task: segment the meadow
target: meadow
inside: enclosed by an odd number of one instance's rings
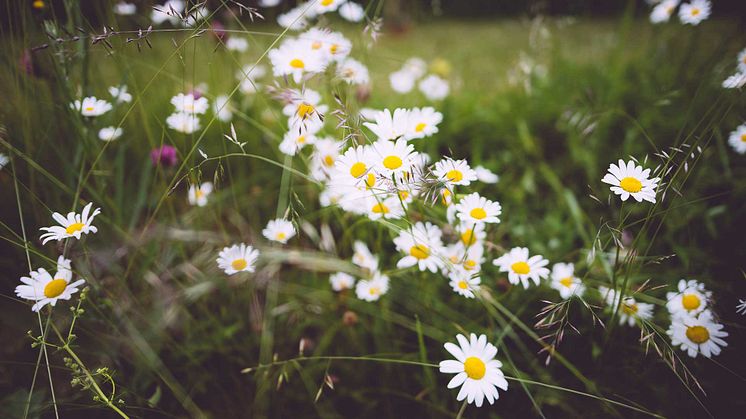
[[[534,15],[465,20],[434,15],[426,8],[404,24],[388,24],[385,1],[365,2],[362,21],[350,22],[333,11],[315,16],[300,32],[277,25],[277,16],[291,7],[249,9],[231,1],[210,2],[199,20],[188,21],[189,9],[150,29],[152,9],[139,3],[135,15],[114,14],[109,1],[84,5],[69,0],[37,6],[9,5],[0,40],[0,149],[4,164],[0,172],[0,266],[3,270],[1,309],[0,418],[150,417],[738,417],[745,408],[746,369],[743,362],[745,280],[746,158],[729,139],[746,119],[746,101],[740,88],[723,88],[746,44],[741,22],[717,11],[701,24],[651,23],[644,2],[616,17]],[[279,76],[273,52],[313,27],[328,28],[352,42],[348,54],[367,68],[368,81],[346,82],[341,59],[297,80],[291,71]],[[445,344],[473,333],[495,346],[499,372],[482,356],[480,367],[458,360],[467,381],[504,375],[508,385],[493,403],[463,399],[440,362],[455,357]],[[383,170],[362,172],[363,186],[339,185],[345,150],[401,143],[411,144],[435,165],[421,163],[412,153],[409,171]],[[650,170],[652,200],[621,199],[602,178],[619,159]],[[382,134],[386,110],[427,108],[443,115],[432,133],[422,135],[411,122],[391,139]],[[68,274],[58,294],[41,284],[45,296],[63,296],[34,312],[35,299],[18,292],[23,277],[41,268]],[[666,333],[679,323],[691,341],[693,324],[724,328],[727,345],[712,354],[697,345],[688,353]],[[88,203],[101,211],[91,223],[65,224],[45,243],[40,228],[57,225],[52,213],[80,213]],[[540,279],[521,274],[519,259],[492,263],[520,246],[547,261]],[[698,312],[681,314],[670,302],[682,302],[681,280],[697,280]],[[463,209],[473,193],[500,205],[498,222],[485,217]],[[406,94],[391,86],[392,72],[422,71]],[[418,87],[428,74],[449,87],[438,99]],[[242,242],[257,251],[232,258],[220,251]],[[170,120],[188,100],[191,120]],[[105,127],[122,128],[116,139],[101,140]],[[424,244],[410,241],[418,229],[426,229]],[[478,165],[500,178],[482,173],[465,182]],[[280,145],[288,136],[296,139],[290,153]],[[297,136],[316,136],[316,144],[302,145]],[[446,177],[438,175],[438,161],[452,169]],[[91,95],[108,102],[104,104],[78,102]],[[123,86],[131,96],[115,95],[108,89]],[[227,42],[245,38],[247,49]],[[528,258],[525,269],[543,270]],[[395,112],[388,128],[397,132]],[[287,221],[273,230],[267,222]]]

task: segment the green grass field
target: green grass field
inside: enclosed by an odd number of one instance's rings
[[[306,177],[312,160],[306,151],[290,159],[277,149],[287,129],[281,106],[267,88],[277,82],[265,53],[284,31],[271,20],[259,23],[224,12],[213,18],[250,41],[247,53],[230,52],[209,32],[155,30],[139,48],[122,32],[92,46],[88,34],[79,41],[50,42],[43,34],[43,21],[100,35],[99,20],[128,31],[144,24],[142,18],[116,18],[108,11],[75,12],[73,22],[27,10],[0,37],[0,151],[12,160],[0,171],[2,246],[1,417],[250,417],[734,417],[744,408],[743,319],[734,309],[746,292],[743,270],[746,190],[744,157],[731,150],[727,137],[746,118],[743,91],[722,89],[721,82],[732,73],[746,38],[737,22],[719,17],[695,27],[673,23],[654,27],[643,17],[473,20],[424,19],[399,32],[386,26],[374,45],[361,25],[330,17],[325,22],[353,41],[352,56],[367,65],[372,79],[368,96],[324,73],[307,83],[329,107],[324,133],[339,140],[351,132],[364,132],[357,115],[359,109],[434,106],[444,117],[436,136],[414,143],[435,162],[447,155],[484,166],[501,176],[498,184],[472,184],[468,190],[502,203],[502,223],[488,227],[481,291],[475,300],[454,294],[443,275],[395,266],[400,257],[391,240],[415,220],[439,223],[448,239],[455,237],[441,203],[412,203],[405,221],[376,221],[319,204],[320,185]],[[459,402],[436,365],[449,357],[442,344],[471,332],[485,335],[496,347],[510,386],[494,405],[479,408]],[[712,292],[711,308],[730,335],[721,356],[691,358],[669,342],[666,297],[681,278],[698,279]],[[582,299],[563,300],[546,283],[526,289],[511,285],[491,260],[520,245],[554,262],[573,262],[588,290]],[[74,274],[86,279],[87,293],[36,314],[13,291],[31,268],[53,269],[59,254],[72,259]],[[195,134],[182,134],[166,127],[171,97],[199,86],[211,103],[217,95],[232,93],[233,125],[245,152],[224,138],[232,126],[207,113]],[[359,300],[353,290],[336,294],[329,286],[329,273],[360,270],[349,262],[356,239],[366,243],[391,279],[390,291],[375,303]],[[633,156],[647,168],[668,167],[655,204],[619,201],[601,181],[610,163]],[[424,59],[451,84],[449,97],[433,103],[420,93],[398,94],[391,89],[387,77],[413,55]],[[39,228],[52,225],[51,212],[79,211],[88,201],[101,208],[97,234],[41,245]],[[618,325],[618,315],[604,308],[600,287],[615,287],[654,307],[653,317],[632,327]],[[241,241],[261,251],[256,273],[227,276],[214,262],[221,248]],[[83,118],[68,105],[81,96],[108,98],[107,87],[126,84],[134,99],[95,119]],[[285,246],[269,243],[261,234],[268,220],[288,214],[300,232]],[[257,94],[241,93],[235,75],[244,65],[258,62],[270,70]],[[216,184],[207,207],[189,206],[187,186],[208,180]],[[174,145],[180,160],[175,167],[152,166],[150,151],[164,144]],[[123,127],[123,137],[109,143],[97,139],[99,127]],[[33,75],[17,64],[24,51],[46,43],[51,46],[33,52]],[[548,302],[553,302],[557,323],[536,327]],[[346,110],[348,128],[335,128],[339,108]],[[546,363],[553,332],[561,337]]]

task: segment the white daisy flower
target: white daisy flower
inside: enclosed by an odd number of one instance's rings
[[[314,6],[314,14],[319,15],[326,13],[336,11],[342,4],[346,2],[346,0],[318,0]]]
[[[465,246],[472,246],[482,242],[486,237],[485,224],[481,223],[463,223],[463,222],[458,225],[457,230],[461,243]],[[454,205],[454,210],[456,209]]]
[[[118,15],[123,16],[134,15],[136,12],[136,5],[132,3],[128,3],[123,1],[115,4],[113,8],[113,12]]]
[[[221,95],[216,97],[213,103],[213,111],[219,120],[223,122],[229,122],[232,120],[233,114],[232,106],[230,104],[230,99],[228,95]]]
[[[331,286],[333,290],[338,292],[352,288],[355,282],[355,278],[351,275],[343,272],[338,272],[331,275],[329,279]]]
[[[730,133],[728,142],[731,146],[738,154],[742,154],[746,153],[746,123],[737,127],[734,131]]]
[[[248,50],[249,43],[247,39],[242,37],[230,36],[226,41],[225,45],[227,50],[239,52],[244,52]]]
[[[319,139],[315,142],[314,147],[315,151],[312,155],[311,166],[311,174],[314,179],[321,181],[325,180],[331,177],[331,173],[335,172],[336,163],[340,156],[340,150],[344,145],[342,141],[337,141],[330,137]]]
[[[650,21],[653,23],[659,23],[668,22],[673,13],[675,9],[678,5],[680,0],[664,0],[655,6],[652,11],[650,15]]]
[[[484,247],[479,243],[466,247],[463,243],[459,242],[454,244],[450,245],[445,248],[444,255],[450,263],[444,264],[443,269],[444,275],[448,276],[452,274],[458,274],[469,277],[482,270],[481,266],[484,262]]]
[[[442,232],[438,227],[428,222],[426,223],[418,222],[409,230],[402,230],[399,235],[394,240],[397,250],[408,254],[397,262],[397,268],[405,268],[417,265],[420,271],[428,270],[434,273],[443,265],[439,254],[442,250],[443,245],[441,240]]]
[[[699,354],[708,358],[719,355],[722,347],[728,346],[722,338],[727,337],[728,333],[722,330],[724,326],[714,321],[712,314],[709,310],[705,310],[697,318],[691,317],[685,317],[673,318],[671,325],[667,332],[671,339],[673,346],[678,346],[694,359]]]
[[[377,220],[382,218],[389,219],[401,219],[405,214],[404,209],[398,197],[394,195],[385,196],[381,195],[374,195],[367,198],[366,207],[366,214],[370,220]],[[360,205],[358,203],[354,205]]]
[[[348,179],[356,183],[365,180],[370,177],[371,186],[375,184],[375,173],[373,172],[375,161],[375,154],[371,147],[367,145],[348,148],[336,161],[335,166],[337,173],[335,177]]]
[[[321,104],[321,95],[316,91],[309,89],[304,89],[303,91],[291,90],[290,102],[283,107],[283,113],[289,117],[288,124],[290,130],[315,133],[319,131],[323,126],[323,114],[327,112],[328,106]]]
[[[409,72],[405,70],[397,70],[399,71],[392,72],[389,76],[389,81],[392,89],[396,92],[401,94],[405,94],[410,92],[414,87],[416,81],[416,77]]]
[[[16,287],[15,292],[18,297],[36,302],[32,307],[33,311],[37,312],[44,306],[48,304],[54,307],[58,300],[70,300],[73,294],[78,291],[78,287],[85,283],[84,278],[71,283],[72,275],[70,260],[60,256],[57,263],[57,273],[53,276],[43,268],[30,272],[30,277],[21,277],[20,280],[23,284]]]
[[[476,171],[477,180],[483,183],[493,184],[498,182],[499,178],[497,174],[494,173],[488,169],[480,165],[474,168],[475,173]]]
[[[82,234],[97,233],[97,228],[92,225],[94,218],[101,212],[99,207],[91,213],[92,202],[86,205],[80,214],[73,212],[69,212],[66,217],[61,214],[56,212],[52,214],[53,219],[59,223],[59,226],[43,227],[39,230],[47,231],[39,237],[45,245],[49,240],[62,240],[71,237],[80,238]]]
[[[323,49],[322,51],[327,60],[339,62],[344,60],[349,54],[351,52],[352,46],[351,42],[340,33],[338,32],[327,32],[325,39],[323,41]]]
[[[707,308],[708,302],[712,292],[706,290],[704,285],[695,280],[689,280],[681,279],[678,284],[678,292],[667,292],[666,297],[667,301],[666,306],[672,317],[689,316],[696,316]]]
[[[378,270],[379,262],[378,257],[372,254],[365,243],[361,241],[355,241],[353,245],[354,252],[352,258],[352,263],[360,267],[368,270],[374,272]]]
[[[711,2],[708,0],[691,0],[691,3],[682,4],[679,9],[679,17],[682,23],[686,24],[697,25],[708,18],[711,12]]]
[[[250,246],[243,243],[235,244],[229,247],[225,247],[219,254],[217,261],[219,268],[223,270],[226,274],[231,275],[240,272],[255,272],[255,263],[259,255],[259,251]]]
[[[472,277],[469,275],[458,274],[454,274],[450,279],[449,284],[452,288],[454,292],[467,298],[475,298],[475,293],[479,290],[481,282],[481,277]]]
[[[262,86],[257,80],[265,76],[267,72],[266,67],[261,65],[248,64],[236,73],[236,77],[240,82],[239,90],[245,94],[253,94]]]
[[[372,279],[358,281],[355,290],[358,298],[370,302],[378,300],[382,295],[386,294],[389,288],[389,277],[378,272],[376,272]]]
[[[110,126],[99,130],[98,135],[99,139],[103,141],[112,141],[120,138],[123,133],[123,129],[118,127]]]
[[[189,187],[188,192],[188,201],[190,205],[196,205],[200,207],[204,207],[208,201],[208,196],[212,193],[213,189],[213,184],[210,182],[205,182],[198,186],[193,184]]]
[[[649,321],[652,317],[654,308],[653,304],[638,302],[632,297],[625,297],[619,309],[619,324],[622,325],[634,326],[636,322],[643,321]],[[609,309],[614,310],[619,303],[619,295],[615,290],[600,286],[599,291],[604,298]]]
[[[609,189],[617,195],[621,196],[622,201],[626,201],[631,195],[638,203],[644,200],[655,204],[655,197],[657,185],[660,179],[658,178],[649,179],[650,169],[645,169],[641,166],[637,166],[634,161],[630,160],[626,165],[620,158],[618,165],[612,163],[609,167],[608,172],[601,181],[613,186]]]
[[[730,89],[740,89],[746,85],[746,71],[742,70],[729,77],[722,82],[722,87]]]
[[[403,64],[402,70],[408,72],[413,78],[418,79],[422,77],[426,73],[427,69],[427,63],[422,59],[418,57],[411,57]]]
[[[118,103],[128,103],[132,101],[132,95],[127,91],[128,89],[126,85],[118,86],[112,86],[108,88],[108,91],[114,100]]]
[[[419,82],[419,89],[429,100],[436,101],[441,100],[448,96],[449,92],[449,85],[447,81],[435,75],[430,75]]]
[[[278,24],[282,27],[291,30],[303,30],[308,24],[308,19],[313,17],[313,14],[309,8],[307,3],[303,3],[283,14],[278,15],[277,20]]]
[[[511,250],[499,258],[493,260],[493,264],[499,267],[501,272],[508,272],[508,279],[510,283],[515,285],[521,282],[525,288],[529,288],[529,279],[533,280],[536,285],[539,285],[541,279],[547,278],[550,272],[546,267],[549,262],[540,255],[529,257],[529,251],[527,248],[517,247]]]
[[[582,296],[585,290],[581,280],[574,275],[574,265],[571,263],[556,263],[552,269],[550,287],[559,291],[560,297],[566,300],[574,296]]]
[[[342,18],[348,21],[353,22],[359,22],[363,20],[365,16],[365,12],[362,6],[352,1],[348,1],[339,6],[338,12]]]
[[[291,221],[279,218],[274,220],[269,221],[266,228],[262,232],[263,236],[269,240],[277,242],[285,245],[289,239],[296,235],[296,231]]]
[[[380,140],[394,140],[398,139],[406,134],[408,129],[410,111],[402,108],[396,108],[393,115],[389,109],[385,109],[377,112],[374,116],[374,122],[364,122],[363,125],[370,129]]]
[[[85,117],[94,117],[102,115],[112,109],[112,105],[108,102],[104,100],[98,99],[93,96],[86,97],[81,101],[76,99],[70,106],[73,110],[78,111]]]
[[[166,123],[170,129],[187,134],[190,134],[201,129],[200,121],[198,117],[192,113],[177,112],[167,116]]]
[[[477,180],[476,172],[472,170],[466,160],[454,160],[450,158],[445,158],[437,162],[436,162],[432,171],[435,177],[446,185],[450,187],[458,185],[468,185],[473,181]]]
[[[277,77],[287,76],[293,79],[296,83],[300,83],[303,79],[305,75],[318,73],[324,70],[325,64],[322,57],[318,54],[310,50],[306,47],[306,43],[298,40],[286,40],[279,48],[269,51],[268,56],[273,67],[273,74]]]
[[[414,159],[416,154],[412,145],[407,143],[406,139],[399,139],[394,142],[386,140],[380,140],[372,145],[373,152],[376,159],[375,166],[378,172],[386,178],[390,178],[392,174],[397,175],[409,171],[414,163]]]
[[[170,102],[175,108],[177,113],[198,114],[205,114],[209,107],[208,99],[204,97],[196,98],[191,93],[187,94],[180,93],[173,97]]]
[[[442,123],[443,115],[431,107],[427,107],[423,108],[414,108],[409,111],[408,123],[409,125],[405,134],[405,138],[409,140],[419,138],[429,137],[438,132],[438,125],[441,121]]]
[[[288,130],[279,146],[279,150],[286,155],[293,156],[304,147],[308,145],[316,143],[316,138],[314,135],[307,133],[299,133],[298,130]]]
[[[368,68],[357,60],[349,57],[337,65],[337,74],[341,79],[350,84],[357,85],[366,85],[370,81]]]
[[[462,198],[456,205],[457,217],[464,222],[471,223],[499,223],[500,219],[498,218],[501,213],[501,206],[498,202],[494,202],[482,197],[477,193],[473,193]]]
[[[478,337],[472,333],[469,340],[461,334],[457,335],[458,346],[449,342],[444,344],[445,349],[457,360],[445,360],[440,362],[438,371],[448,374],[456,374],[446,386],[450,389],[461,386],[456,400],[461,401],[466,399],[468,403],[475,403],[477,407],[481,407],[485,398],[492,405],[499,397],[498,388],[507,391],[508,384],[501,370],[502,363],[494,359],[498,349],[487,341],[485,334]]]

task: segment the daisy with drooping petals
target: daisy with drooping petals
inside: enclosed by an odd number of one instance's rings
[[[681,279],[678,284],[678,292],[667,292],[666,297],[667,301],[666,306],[672,316],[673,317],[692,316],[696,316],[707,308],[708,302],[712,292],[706,290],[704,285],[695,280],[689,280]]]
[[[426,223],[418,222],[409,230],[403,230],[394,240],[397,250],[408,254],[397,263],[397,268],[405,268],[417,265],[420,271],[428,270],[434,273],[438,270],[442,263],[439,257],[438,253],[442,251],[441,230],[436,226],[428,222]]]
[[[426,107],[424,108],[414,108],[410,110],[408,120],[408,128],[405,134],[405,138],[409,140],[413,139],[429,137],[437,133],[438,131],[438,124],[442,122],[443,118],[442,114],[431,107]]]
[[[203,97],[196,98],[192,93],[184,94],[180,93],[171,99],[171,103],[175,108],[177,113],[196,114],[203,114],[208,110],[209,106],[207,98]]]
[[[169,128],[182,133],[189,134],[193,133],[201,128],[200,121],[194,113],[189,113],[177,112],[167,117],[166,122]]]
[[[338,272],[331,275],[329,279],[331,286],[333,290],[338,292],[352,288],[355,282],[355,278],[351,275],[343,272]]]
[[[734,131],[730,133],[728,142],[731,146],[738,154],[742,154],[746,153],[746,124],[739,125]]]
[[[691,3],[681,4],[679,11],[679,17],[682,23],[686,24],[697,25],[708,18],[711,12],[711,2],[708,0],[691,0]]]
[[[355,290],[358,298],[370,302],[378,300],[383,295],[387,293],[389,286],[389,277],[378,272],[376,272],[372,279],[358,281]]]
[[[198,186],[193,184],[189,187],[188,194],[188,200],[190,205],[196,205],[202,207],[206,205],[208,201],[208,197],[211,193],[213,189],[213,184],[210,182],[205,182]]]
[[[500,219],[498,218],[501,213],[501,207],[499,202],[494,202],[482,197],[477,193],[473,193],[462,198],[456,205],[457,217],[461,220],[468,223],[499,223]]]
[[[297,40],[286,40],[279,48],[269,51],[268,56],[273,67],[273,73],[276,77],[287,76],[291,77],[296,83],[300,83],[305,75],[318,73],[324,70],[325,65],[321,56],[307,48],[305,42],[301,42]]]
[[[472,277],[469,275],[458,274],[454,274],[450,280],[449,284],[452,288],[454,292],[467,298],[475,298],[475,292],[478,291],[481,283],[481,277]]]
[[[231,275],[240,272],[254,272],[255,268],[255,263],[259,255],[259,251],[253,248],[252,246],[241,243],[229,247],[225,247],[219,254],[219,256],[216,260],[220,269],[224,270],[226,274]]]
[[[697,318],[691,317],[681,317],[672,319],[671,326],[666,333],[671,337],[672,345],[678,346],[687,353],[690,357],[695,358],[699,354],[709,358],[714,355],[719,355],[721,348],[728,345],[722,338],[727,337],[728,333],[722,330],[723,326],[714,320],[712,314],[709,310],[705,310]]]
[[[545,267],[550,262],[539,255],[529,257],[529,251],[527,248],[517,247],[497,259],[493,260],[493,264],[499,267],[501,272],[508,272],[508,279],[510,283],[515,285],[521,282],[525,288],[529,288],[529,279],[533,280],[536,285],[539,285],[541,279],[546,278],[549,274],[549,269]]]
[[[617,165],[612,163],[609,167],[608,172],[601,181],[613,186],[609,189],[617,195],[621,196],[622,201],[626,201],[631,195],[637,202],[648,201],[655,204],[655,197],[657,185],[660,179],[658,178],[649,179],[650,169],[644,169],[631,160],[626,164],[620,159]]]
[[[465,160],[454,160],[450,158],[445,158],[435,163],[432,173],[447,186],[465,185],[469,185],[472,181],[476,181],[477,177],[475,171],[471,169],[467,161]]]
[[[61,214],[56,212],[52,214],[53,219],[59,223],[59,226],[43,227],[39,229],[47,232],[40,236],[43,245],[51,240],[62,240],[66,238],[73,237],[80,240],[81,234],[96,233],[98,229],[92,223],[94,218],[101,212],[99,207],[92,212],[91,211],[93,203],[91,202],[84,207],[81,214],[73,212],[69,212],[66,217]]]
[[[409,121],[409,110],[401,108],[396,108],[393,113],[388,109],[376,112],[373,116],[375,122],[364,122],[363,125],[370,129],[380,140],[396,140],[403,136],[407,133]]]
[[[296,235],[296,231],[292,223],[286,219],[277,219],[269,221],[266,228],[262,232],[263,236],[269,240],[281,243],[282,244],[286,244],[289,239]]]
[[[413,146],[404,139],[401,138],[395,141],[380,140],[372,145],[376,159],[375,165],[380,174],[386,178],[390,178],[392,174],[398,175],[410,170],[415,161],[416,153]]]
[[[99,116],[107,112],[112,109],[112,105],[108,102],[104,100],[98,99],[94,96],[86,97],[81,101],[76,99],[70,106],[73,110],[78,111],[84,116],[91,117]]]
[[[72,278],[71,261],[60,256],[57,263],[57,273],[52,277],[49,272],[42,268],[30,272],[30,277],[21,277],[20,279],[23,284],[16,287],[15,292],[18,297],[36,302],[32,307],[33,311],[37,312],[44,306],[48,304],[54,307],[58,300],[70,300],[73,294],[78,291],[78,287],[86,282],[83,278],[70,284]]]
[[[561,298],[566,299],[570,298],[573,296],[581,296],[584,292],[585,288],[582,284],[582,281],[574,275],[574,265],[571,263],[556,263],[552,269],[550,286],[554,289],[558,290]]]
[[[498,349],[487,341],[485,334],[478,337],[472,333],[469,339],[460,334],[456,336],[459,346],[449,342],[444,344],[445,349],[457,359],[440,361],[439,371],[448,374],[456,374],[446,386],[450,389],[461,386],[456,400],[461,401],[466,399],[468,403],[475,403],[477,407],[481,407],[485,398],[492,405],[499,397],[498,388],[507,391],[508,384],[501,370],[502,363],[494,359]]]
[[[374,272],[378,270],[379,260],[378,262],[378,257],[372,254],[365,243],[361,241],[355,241],[353,245],[354,252],[352,258],[352,263],[362,268],[369,270],[370,272]]]
[[[429,76],[421,80],[419,86],[420,91],[430,100],[435,101],[441,100],[448,96],[450,88],[447,81],[435,75],[429,75]]]

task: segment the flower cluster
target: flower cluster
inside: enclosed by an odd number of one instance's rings
[[[682,0],[657,0],[655,5],[650,15],[650,21],[653,23],[659,23],[668,22],[678,6],[679,8],[678,17],[683,24],[696,25],[707,19],[710,15],[712,6],[710,0],[692,0],[688,3],[684,3],[679,6]]]
[[[441,100],[447,97],[450,91],[450,87],[448,82],[440,76],[435,74],[424,75],[427,73],[428,67],[425,61],[417,57],[412,57],[406,61],[400,69],[391,73],[389,79],[392,89],[401,94],[410,93],[419,79],[418,89],[430,100],[435,101]],[[446,67],[446,65],[441,65],[441,67]],[[443,72],[448,72],[446,68]]]

